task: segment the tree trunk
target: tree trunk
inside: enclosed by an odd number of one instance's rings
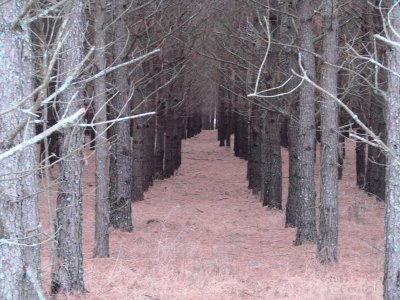
[[[112,127],[110,131],[111,135],[110,164],[110,222],[114,228],[129,232],[133,230],[131,202],[132,178],[132,155],[130,132],[130,120],[116,122]],[[115,64],[122,63],[127,60],[126,47],[126,40],[129,38],[125,20],[126,16],[125,10],[129,5],[127,0],[118,0],[114,2],[114,14],[115,24],[114,35],[116,39],[114,42],[114,50]],[[118,69],[114,72],[114,77],[118,94],[112,101],[111,116],[115,118],[128,116],[130,113],[130,85],[128,81],[128,70],[126,66]]]
[[[166,105],[165,100],[161,98],[161,95],[157,94],[158,102],[157,100],[156,129],[156,134],[155,157],[155,178],[163,178],[164,170],[165,137],[166,117]]]
[[[289,121],[288,130],[288,138],[289,172],[289,179],[288,196],[286,206],[286,216],[285,227],[297,227],[297,220],[299,213],[298,197],[300,190],[299,164],[298,160],[300,155],[299,152],[300,150],[298,136],[299,136],[298,129],[298,93],[294,93],[291,97],[291,117]]]
[[[94,83],[95,96],[94,103],[95,115],[94,122],[100,124],[96,125],[97,141],[95,144],[96,166],[95,176],[96,180],[96,193],[95,216],[95,238],[94,257],[109,257],[109,220],[110,206],[108,198],[109,193],[108,182],[108,173],[107,171],[108,163],[107,124],[101,124],[103,122],[107,121],[107,100],[105,91],[107,90],[106,83],[106,79],[104,76],[97,79]],[[106,61],[104,48],[106,44],[106,39],[104,30],[106,23],[106,0],[95,1],[94,36],[96,49],[94,60],[98,71],[106,69]]]
[[[58,244],[56,269],[52,279],[52,292],[84,292],[82,241],[82,213],[83,191],[83,160],[84,130],[78,126],[61,130],[60,145],[60,154],[62,158],[60,165],[59,183],[57,201],[56,228],[56,237]],[[64,51],[59,66],[61,82],[65,81],[67,77],[83,59],[84,39],[84,3],[80,0],[74,0],[67,4],[70,13],[67,28],[69,28],[69,35],[64,44]],[[81,102],[83,98],[83,88],[78,85],[73,85],[61,94],[59,105],[59,115],[69,115],[81,109]]]
[[[143,170],[144,174],[143,191],[147,191],[149,187],[153,185],[153,178],[155,170],[154,162],[155,162],[154,158],[155,146],[155,116],[146,117],[144,127],[144,149]],[[156,110],[155,103],[155,99],[152,97],[146,101],[145,106],[147,112],[154,111]]]
[[[170,90],[167,103],[166,116],[165,144],[165,150],[164,148],[165,153],[164,170],[164,177],[169,177],[173,175],[175,170],[175,158],[176,158],[175,154],[176,148],[175,137],[177,134],[177,120],[176,116],[177,112],[174,108],[172,90]],[[174,85],[169,88],[173,89]]]
[[[376,147],[368,145],[368,156],[366,176],[366,191],[371,194],[377,196],[377,198],[381,200],[385,200],[385,185],[386,159],[383,151]],[[379,99],[373,99],[370,110],[370,119],[371,117],[370,126],[371,128],[385,143],[386,139],[386,124],[384,118],[384,110],[381,103],[377,103]]]
[[[395,152],[396,158],[390,155],[387,158],[387,170],[385,214],[385,233],[384,296],[384,300],[391,300],[400,299],[400,251],[399,247],[400,243],[400,187],[398,181],[400,177],[400,166],[399,162],[400,154],[400,117],[399,113],[400,109],[400,78],[392,73],[388,73],[388,80],[386,121],[388,127],[387,134],[387,145]],[[388,38],[398,44],[400,43],[400,39],[398,35],[400,31],[400,8],[398,3],[389,5],[392,9],[391,13],[388,17],[392,27],[396,34],[393,33],[392,29],[386,28],[389,34]],[[400,72],[400,50],[398,47],[388,46],[388,50],[386,51],[388,67],[396,73]]]
[[[337,262],[338,226],[338,147],[343,145],[339,141],[337,132],[338,124],[338,110],[336,100],[322,92],[321,115],[321,172],[320,195],[320,213],[318,243],[318,257],[321,263]],[[332,95],[337,96],[337,69],[333,66],[337,64],[337,48],[338,42],[337,37],[338,27],[337,0],[322,0],[321,3],[323,23],[323,51],[322,55],[324,60],[322,67],[322,80],[321,87]]]
[[[299,89],[299,147],[300,147],[298,163],[299,163],[298,170],[301,183],[298,198],[300,213],[297,220],[297,231],[295,244],[299,245],[305,242],[315,242],[316,236],[315,197],[316,198],[314,177],[315,135],[315,88],[310,84],[304,82]],[[314,51],[313,40],[313,25],[312,20],[314,12],[313,0],[299,0],[298,4],[299,10],[299,16],[301,20],[300,33],[301,40],[300,45],[302,57],[302,63],[308,75],[312,80],[316,79]]]
[[[248,188],[252,190],[253,194],[258,194],[261,190],[261,145],[262,123],[260,115],[261,114],[259,106],[252,105],[251,112],[250,130],[249,139],[249,152],[248,161],[247,178],[249,183]]]
[[[299,121],[299,96],[297,88],[294,92],[287,96],[289,104],[289,116],[287,132],[289,161],[289,179],[288,194],[285,213],[286,215],[285,227],[296,227],[296,220],[299,213],[298,196],[300,192],[299,162],[298,162],[300,149],[299,144],[298,119]],[[281,40],[287,44],[291,43],[298,44],[298,37],[295,30],[293,30],[293,25],[298,27],[299,23],[291,16],[297,14],[297,8],[294,3],[285,2],[283,10],[288,14],[282,13],[281,36]],[[290,70],[292,69],[299,73],[297,51],[290,47],[285,47],[282,54],[284,55],[283,60],[286,64],[285,69]],[[297,86],[299,80],[293,79],[288,82],[288,89],[291,90]],[[292,74],[288,73],[285,77],[289,78]]]
[[[356,150],[356,166],[357,182],[357,186],[361,189],[365,189],[365,184],[366,178],[365,180],[366,172],[366,144],[363,142],[358,141],[357,140],[355,152]],[[361,136],[365,136],[365,131],[361,129],[357,129],[357,134]]]
[[[263,120],[261,144],[261,199],[263,206],[267,206],[270,208],[282,209],[282,177],[281,158],[280,135],[280,130],[281,124],[280,119],[281,117],[279,113],[274,111],[268,111],[263,115]]]
[[[38,203],[38,184],[35,171],[36,167],[35,146],[30,146],[8,158],[0,161],[0,240],[0,299],[12,300],[39,299],[41,295],[40,286],[40,254],[39,237],[40,233]],[[0,63],[0,83],[2,87],[0,91],[0,112],[8,109],[30,94],[33,88],[31,59],[33,54],[30,42],[29,31],[24,22],[19,23],[18,27],[12,28],[12,23],[21,13],[24,1],[14,1],[2,2],[0,13]],[[30,110],[33,105],[33,99],[29,98],[20,108],[0,117],[0,154],[27,139],[33,137],[35,133],[34,127],[31,122],[19,132],[9,146],[4,145],[10,133],[14,132],[19,123],[25,122],[28,115],[21,110]]]
[[[133,171],[132,176],[133,180],[132,185],[132,201],[139,201],[143,200],[143,189],[145,180],[144,166],[145,148],[144,141],[145,137],[144,133],[146,124],[145,125],[146,119],[144,118],[137,118],[132,120],[132,137],[133,141],[132,150],[132,169]],[[134,108],[133,113],[138,114],[145,113],[146,109],[142,100],[141,94],[138,90],[138,86],[133,97],[133,106]]]

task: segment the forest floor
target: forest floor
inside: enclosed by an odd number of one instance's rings
[[[340,214],[339,263],[333,266],[321,266],[316,259],[316,245],[292,246],[296,230],[284,228],[284,211],[273,210],[262,207],[258,197],[247,190],[246,171],[246,162],[235,157],[229,148],[218,147],[215,131],[204,131],[199,135],[183,142],[183,164],[173,177],[155,183],[145,195],[145,200],[133,204],[134,232],[122,233],[111,229],[110,238],[111,257],[104,259],[93,258],[95,189],[94,167],[94,156],[88,151],[85,179],[84,218],[83,220],[85,284],[89,292],[79,297],[58,296],[57,299],[117,299],[158,300],[259,299],[381,299],[383,274],[383,222],[384,204],[356,188],[354,144],[348,142],[343,178],[340,182]],[[49,244],[43,246],[42,257],[44,289],[48,297],[50,272],[49,263]],[[285,200],[288,186],[288,157],[286,149],[282,149],[284,185],[283,190]],[[43,220],[47,219],[46,205],[44,199],[41,212]]]

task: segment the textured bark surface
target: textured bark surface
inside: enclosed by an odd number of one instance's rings
[[[110,222],[114,228],[117,228],[123,231],[132,231],[133,227],[132,220],[131,198],[132,180],[132,160],[131,155],[132,151],[130,133],[130,120],[117,122],[113,126],[111,131],[110,168]],[[126,16],[125,11],[128,6],[129,1],[125,0],[114,1],[114,18],[117,19],[114,24],[114,49],[115,64],[122,63],[127,60],[126,47],[126,40],[129,39],[125,20]],[[112,118],[125,117],[130,114],[130,85],[128,81],[128,71],[127,67],[117,69],[114,73],[114,77],[118,94],[112,101],[111,114]]]
[[[139,201],[143,200],[143,195],[145,179],[144,165],[145,153],[145,144],[144,146],[145,132],[146,120],[142,118],[132,119],[132,138],[133,142],[132,147],[132,175],[133,179],[132,186],[132,201]],[[140,114],[146,112],[144,105],[142,102],[142,94],[138,89],[133,96],[133,100],[134,114]]]
[[[39,299],[36,285],[40,286],[40,255],[39,238],[40,232],[38,210],[38,184],[35,171],[36,166],[35,147],[31,146],[0,162],[0,273],[0,299],[13,300]],[[11,24],[21,12],[25,1],[8,1],[1,4],[0,13],[0,84],[2,88],[0,92],[0,112],[14,105],[19,101],[29,95],[33,87],[31,79],[32,73],[32,49],[29,43],[28,29],[24,24],[19,28],[12,29]],[[17,109],[7,114],[0,116],[0,154],[9,149],[3,143],[19,124],[26,120],[27,115]],[[31,137],[35,134],[33,125],[23,128],[9,146],[12,147]],[[29,99],[19,108],[28,110],[32,107],[33,99]]]
[[[96,180],[96,193],[95,216],[95,238],[94,257],[109,257],[109,218],[110,208],[109,200],[108,162],[107,124],[96,125],[97,141],[95,144],[96,166],[95,176]],[[95,14],[94,23],[95,45],[97,48],[95,55],[95,62],[97,70],[102,70],[106,68],[106,61],[104,48],[106,44],[106,39],[104,29],[106,18],[106,0],[100,0],[95,2]],[[106,105],[107,101],[105,91],[107,90],[105,77],[101,77],[94,82],[95,96],[94,102],[95,116],[95,123],[100,123],[107,120],[107,114]]]
[[[165,154],[164,169],[163,173],[164,177],[169,177],[173,175],[175,170],[176,163],[175,161],[176,157],[175,153],[177,150],[177,145],[176,141],[178,133],[177,124],[177,112],[173,102],[173,96],[170,92],[167,99],[166,120],[165,139],[164,150]]]
[[[316,194],[315,191],[314,172],[315,142],[315,91],[314,87],[307,83],[303,83],[299,89],[299,148],[299,159],[295,162],[299,163],[297,170],[300,178],[300,192],[297,196],[299,205],[299,213],[297,221],[297,231],[295,244],[299,245],[305,242],[314,242],[316,239],[315,201]],[[301,51],[303,66],[311,80],[316,80],[315,63],[313,40],[313,28],[312,19],[314,11],[313,1],[309,0],[298,0],[298,11],[301,21],[299,37],[301,37],[300,44],[301,49],[305,49],[307,51]]]
[[[245,159],[249,158],[248,157],[248,122],[247,117],[248,113],[248,103],[240,99],[236,99],[233,111],[233,120],[234,128],[233,126],[234,134],[234,152],[236,156]]]
[[[270,208],[282,209],[282,177],[281,156],[280,137],[281,117],[278,112],[271,111],[267,111],[264,115],[263,119],[261,151],[261,199],[263,206],[267,206]]]
[[[253,194],[258,194],[261,190],[261,144],[262,124],[260,108],[256,105],[252,105],[251,110],[250,124],[249,135],[249,144],[248,163],[247,178],[249,183],[248,187],[252,190]]]
[[[164,168],[164,152],[165,138],[166,116],[166,104],[164,99],[158,93],[157,98],[156,121],[155,155],[155,178],[163,178]]]
[[[385,188],[386,160],[385,155],[382,150],[376,147],[368,145],[368,155],[366,175],[366,188],[365,190],[369,193],[378,197],[378,199],[385,200]],[[373,97],[370,110],[370,126],[373,132],[377,134],[384,141],[386,141],[386,125],[383,105],[377,97]]]
[[[298,104],[297,93],[292,96],[291,111],[291,117],[289,121],[288,132],[288,145],[289,167],[289,177],[288,196],[286,204],[286,208],[285,215],[286,213],[285,224],[286,227],[296,227],[299,210],[298,199],[298,194],[300,190],[299,163],[298,161],[299,157],[299,153],[298,126]]]
[[[58,243],[57,252],[57,261],[52,280],[52,289],[53,293],[62,292],[84,292],[82,241],[82,205],[83,197],[82,193],[83,175],[83,156],[84,134],[83,129],[78,126],[61,130],[60,147],[60,154],[63,158],[60,164],[59,186],[57,198],[56,230],[57,234],[56,238]],[[69,37],[65,42],[59,67],[61,82],[64,82],[67,77],[83,59],[84,25],[84,6],[82,0],[74,0],[69,3],[66,10],[70,15],[68,23]],[[59,104],[59,115],[69,115],[79,110],[83,102],[83,91],[79,85],[74,85],[62,94]]]
[[[391,73],[388,76],[387,102],[386,117],[388,129],[387,144],[394,151],[397,157],[395,158],[389,155],[387,158],[385,220],[385,261],[384,268],[385,272],[384,279],[384,300],[391,300],[400,299],[400,202],[400,188],[399,184],[400,172],[400,166],[399,162],[400,152],[400,101],[400,78]],[[400,5],[396,3],[389,17],[390,22],[397,34],[395,34],[388,28],[389,38],[399,44],[400,40],[398,33],[400,33]],[[400,49],[395,47],[391,47],[386,51],[388,67],[396,73],[400,72]]]
[[[298,195],[300,192],[300,180],[297,169],[299,165],[297,161],[299,157],[299,151],[298,126],[299,114],[298,105],[299,99],[298,90],[296,90],[287,96],[289,116],[287,127],[287,139],[289,158],[289,180],[288,195],[286,203],[285,217],[285,227],[295,227],[298,210]],[[280,37],[283,42],[287,44],[298,44],[298,40],[297,31],[292,29],[295,26],[299,26],[298,21],[291,16],[297,14],[297,8],[295,2],[286,2],[285,0],[283,8],[284,13],[282,14],[281,19]],[[287,71],[294,69],[298,73],[298,55],[295,49],[291,47],[284,47],[284,51],[281,52],[281,58],[286,70],[285,78],[289,78],[292,74]],[[298,82],[294,77],[289,82],[287,88],[288,90],[292,90],[297,86]]]
[[[343,146],[339,141],[337,132],[338,124],[338,110],[336,100],[323,92],[321,107],[321,161],[320,202],[320,213],[318,243],[318,257],[321,263],[337,262],[338,224],[338,151]],[[337,69],[333,66],[337,64],[337,47],[338,43],[337,36],[338,26],[337,1],[333,0],[323,0],[321,3],[323,23],[323,51],[322,55],[324,60],[322,67],[322,78],[321,87],[336,97],[337,95]]]

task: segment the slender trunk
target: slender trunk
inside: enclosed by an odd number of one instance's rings
[[[112,127],[110,131],[111,135],[110,164],[110,222],[114,228],[129,232],[133,230],[131,200],[132,182],[132,155],[130,132],[130,120],[116,122]],[[114,3],[114,17],[116,20],[114,24],[115,27],[114,34],[116,41],[114,41],[114,50],[115,64],[123,63],[126,59],[126,41],[129,37],[126,27],[126,9],[129,5],[127,0],[116,0]],[[118,94],[112,101],[111,116],[116,118],[121,117],[127,117],[130,113],[130,85],[128,79],[128,70],[126,66],[118,69],[114,72],[114,78]]]
[[[288,130],[288,138],[289,172],[289,179],[288,196],[286,206],[286,216],[285,227],[297,227],[297,220],[299,212],[298,198],[298,194],[300,190],[300,180],[298,166],[299,168],[299,150],[300,150],[298,138],[299,135],[298,130],[298,102],[297,93],[292,96],[291,111],[291,117],[289,121]]]
[[[145,148],[144,143],[145,136],[144,135],[146,119],[144,118],[137,118],[132,121],[132,138],[133,142],[132,149],[132,176],[133,180],[132,185],[132,201],[139,201],[143,200],[143,189],[145,180],[144,165]],[[144,105],[142,102],[141,93],[137,91],[133,97],[133,105],[134,109],[133,114],[139,114],[147,112]]]
[[[84,292],[82,240],[82,213],[83,191],[83,159],[84,131],[80,126],[61,130],[60,142],[60,154],[62,158],[60,165],[60,182],[58,188],[56,223],[57,240],[58,244],[57,254],[58,264],[52,279],[52,292]],[[68,23],[69,35],[64,45],[64,51],[59,66],[61,82],[65,82],[66,78],[83,59],[84,39],[84,5],[82,0],[73,0],[68,5],[70,14]],[[68,115],[80,109],[83,96],[83,88],[78,85],[73,85],[61,95],[61,99],[59,103],[59,115]]]
[[[143,191],[146,191],[153,183],[153,179],[155,168],[154,164],[155,160],[154,161],[155,143],[155,116],[150,116],[146,118],[146,122],[144,125],[144,153],[143,168],[144,176]],[[146,111],[156,111],[155,102],[155,98],[151,98],[146,101],[145,105]]]
[[[366,163],[366,144],[363,142],[358,141],[357,140],[355,152],[356,150],[356,166],[357,182],[357,186],[361,189],[365,189]],[[365,131],[361,129],[357,129],[357,134],[361,136],[365,136]]]
[[[336,101],[332,98],[324,93],[322,96],[321,111],[321,173],[320,196],[320,215],[318,245],[318,257],[321,263],[337,262],[338,226],[338,143],[339,140],[337,132],[338,124],[338,110]],[[337,0],[321,0],[323,23],[323,47],[322,88],[336,97],[337,93],[337,71],[334,66],[337,62],[337,33],[338,27]]]
[[[173,175],[175,170],[175,160],[176,156],[175,155],[176,147],[175,140],[175,136],[177,133],[177,123],[176,116],[177,112],[174,108],[172,90],[174,87],[173,85],[169,88],[171,89],[170,93],[168,97],[166,113],[166,119],[165,142],[165,155],[164,176],[169,177]]]
[[[94,104],[95,114],[94,121],[101,124],[96,125],[97,141],[95,144],[96,166],[95,176],[96,180],[96,193],[95,216],[95,238],[94,257],[109,257],[109,221],[110,205],[108,199],[109,190],[108,187],[108,171],[107,173],[108,163],[107,124],[100,123],[107,121],[107,112],[106,107],[107,99],[105,90],[107,90],[105,77],[101,77],[94,82],[94,89],[95,97]],[[95,1],[94,35],[96,50],[94,59],[98,71],[106,68],[105,50],[106,40],[104,29],[106,22],[106,0]]]
[[[300,186],[300,193],[298,197],[300,212],[297,221],[297,231],[295,244],[299,245],[305,242],[315,242],[316,238],[315,193],[314,171],[315,141],[315,89],[311,84],[303,83],[299,89],[299,145],[300,149],[299,154],[298,165],[299,176],[302,183]],[[302,63],[309,77],[316,80],[315,63],[313,40],[313,30],[312,17],[314,13],[313,4],[313,0],[298,0],[299,16],[301,20],[300,30],[300,34],[301,39],[300,46],[305,51],[301,51],[302,59]]]
[[[286,227],[296,227],[296,221],[299,213],[298,196],[300,193],[299,163],[298,163],[300,147],[299,146],[299,122],[299,96],[297,88],[294,92],[287,96],[289,104],[289,116],[287,132],[289,161],[289,177],[288,194],[285,213],[286,217],[285,224]],[[294,3],[285,2],[283,9],[287,14],[282,14],[281,35],[281,40],[285,43],[289,44],[290,43],[298,44],[298,37],[295,30],[293,30],[293,25],[298,26],[298,22],[288,14],[293,15],[297,13],[297,9]],[[297,54],[295,50],[289,47],[285,47],[282,54],[284,55],[283,59],[286,63],[285,69],[290,70],[292,69],[298,72],[299,67],[298,64]],[[294,89],[298,83],[296,80],[290,80],[287,88],[290,90]],[[292,74],[287,74],[286,77],[288,77]]]

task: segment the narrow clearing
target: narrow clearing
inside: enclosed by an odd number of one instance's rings
[[[145,195],[145,200],[133,205],[134,233],[122,233],[112,230],[110,237],[111,258],[105,259],[92,259],[94,232],[94,156],[89,156],[85,174],[84,236],[85,276],[86,286],[89,291],[81,299],[247,299],[381,299],[383,266],[383,204],[358,189],[355,184],[355,169],[354,144],[348,143],[343,179],[340,183],[340,217],[339,264],[332,267],[320,266],[315,258],[316,245],[291,246],[295,236],[295,229],[284,229],[284,212],[263,208],[257,197],[248,192],[246,177],[246,162],[234,157],[231,149],[218,147],[215,131],[203,131],[199,136],[183,142],[183,165],[172,178],[157,182]],[[49,282],[48,244],[43,253],[43,273],[45,284]],[[288,161],[287,152],[283,149],[284,199],[287,191]],[[42,219],[46,218],[46,208],[43,202]]]

